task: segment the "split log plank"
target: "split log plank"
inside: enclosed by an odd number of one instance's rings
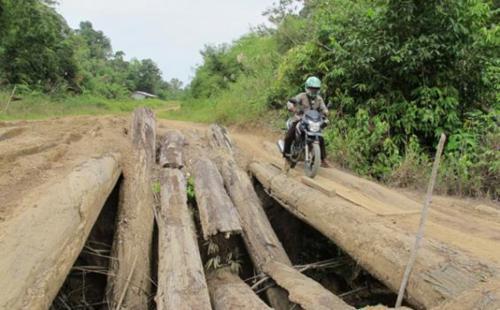
[[[287,176],[273,166],[252,162],[250,169],[267,191],[292,213],[318,230],[352,256],[365,269],[394,291],[398,290],[413,239],[408,234],[394,228],[391,224],[363,209],[357,208],[350,202],[338,197],[320,197],[304,185]],[[427,240],[422,248],[407,290],[408,301],[419,307],[431,308],[446,300],[455,298],[464,292],[473,288],[483,281],[497,276],[500,270],[498,266],[478,260],[464,252],[434,240]]]
[[[317,180],[309,178],[309,177],[304,176],[301,178],[301,182],[308,186],[321,192],[330,197],[334,197],[336,194],[336,192],[334,188],[329,188],[329,187],[322,184]]]
[[[186,182],[184,174],[180,170],[167,168],[161,171],[161,204],[160,215],[158,219],[159,237],[158,289],[157,295],[155,299],[159,309],[211,309],[209,295],[195,232],[194,222],[187,205]]]
[[[185,140],[184,136],[177,130],[169,130],[165,135],[162,142],[161,141],[160,152],[159,163],[161,167],[166,168],[176,168],[180,169],[184,167],[183,160],[183,147]]]
[[[297,271],[291,267],[277,262],[270,262],[263,266],[264,272],[270,276],[277,284],[285,289],[289,292],[289,300],[298,304],[307,310],[344,310],[356,309],[346,304],[342,299],[341,299],[326,289],[318,283]]]
[[[208,284],[212,303],[214,310],[231,310],[235,309],[248,310],[267,310],[271,309],[257,296],[251,288],[236,275],[226,268],[212,272],[208,277]]]
[[[203,232],[203,236],[205,240],[220,233],[226,234],[241,233],[242,230],[237,212],[231,200],[225,190],[222,178],[215,164],[210,160],[206,158],[197,159],[192,168],[192,173],[194,177],[195,193],[200,215],[200,219]]]
[[[131,150],[123,171],[124,179],[120,194],[120,200],[117,215],[118,219],[112,249],[111,256],[117,259],[111,260],[107,289],[107,295],[111,308],[116,308],[121,300],[123,308],[132,309],[147,309],[150,300],[151,290],[151,265],[152,239],[154,219],[154,201],[151,183],[152,169],[155,161],[156,137],[156,123],[154,114],[149,108],[139,108],[134,111],[132,124],[130,129],[132,139]],[[133,263],[137,257],[137,263]],[[127,281],[130,275],[130,281]]]
[[[88,160],[76,167],[63,179],[47,183],[31,191],[23,193],[24,197],[17,208],[24,211],[6,222],[0,224],[0,248],[3,249],[0,258],[0,309],[48,309],[54,299],[83,248],[91,230],[95,223],[108,197],[114,188],[121,173],[120,158],[116,153]],[[37,201],[33,207],[32,201]]]

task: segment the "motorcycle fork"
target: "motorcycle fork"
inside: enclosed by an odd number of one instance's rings
[[[319,140],[317,138],[313,139],[309,139],[306,134],[305,147],[305,162],[309,162],[310,160],[310,149],[309,145],[312,145],[316,143],[319,143]]]

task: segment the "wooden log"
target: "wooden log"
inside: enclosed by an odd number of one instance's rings
[[[208,240],[210,236],[214,236],[220,233],[226,234],[241,233],[242,230],[237,212],[231,200],[225,191],[222,178],[215,164],[210,160],[206,158],[200,158],[193,164],[192,171],[194,177],[195,191],[196,198],[200,215],[200,219],[203,232],[204,239]]]
[[[321,192],[330,197],[334,197],[336,194],[336,192],[334,188],[329,187],[322,184],[317,180],[309,178],[309,177],[304,176],[302,177],[301,178],[301,182],[310,187]]]
[[[445,303],[441,304],[431,310],[467,310],[471,309],[492,310],[496,310],[500,309],[500,279],[495,279],[482,284],[452,300]]]
[[[116,184],[121,172],[119,155],[111,154],[83,162],[62,179],[50,181],[23,194],[16,208],[22,211],[6,222],[0,222],[0,279],[0,309],[48,309],[61,287],[86,242],[88,236],[101,211],[103,206]]]
[[[225,144],[225,141],[231,141],[227,136],[227,132],[223,127],[217,126],[212,126],[210,130],[211,134],[207,135],[213,139],[220,139],[209,143],[213,146],[225,145],[228,147],[214,149],[212,155],[220,170],[224,180],[224,184],[238,212],[243,230],[243,238],[248,251],[257,271],[262,272],[262,268],[266,263],[274,261],[279,262],[288,266],[293,266],[281,243],[275,233],[264,211],[262,204],[255,191],[251,180],[247,173],[240,168],[235,161],[233,156],[234,152],[232,144]],[[293,307],[301,309],[289,301],[288,294],[282,287],[271,287],[266,290],[266,294],[269,301],[273,308],[279,310],[287,310]]]
[[[160,152],[159,163],[161,167],[166,168],[176,168],[180,169],[184,167],[183,155],[182,151],[185,140],[184,136],[177,130],[169,130],[165,135],[162,142],[161,141]]]
[[[298,304],[307,310],[328,310],[333,309],[337,310],[350,309],[356,309],[346,304],[342,299],[341,299],[333,294],[315,281],[305,276],[291,267],[277,262],[270,262],[263,266],[264,272],[270,276],[277,284],[285,289],[289,292],[289,300]]]
[[[277,261],[287,265],[292,266],[291,262],[282,245],[275,233],[266,215],[249,177],[234,161],[229,159],[221,161],[221,171],[224,181],[225,186],[238,212],[243,230],[243,237],[255,267],[260,270],[263,265],[270,261]]]
[[[251,288],[236,275],[226,268],[212,272],[208,276],[208,284],[212,303],[214,310],[228,310],[239,309],[246,310],[244,309],[253,310],[266,310],[270,309],[254,292]]]
[[[217,124],[212,124],[209,128],[207,136],[210,145],[213,149],[221,151],[226,152],[230,155],[234,155],[233,143],[225,127],[223,127]]]
[[[407,232],[399,230],[388,220],[378,217],[363,209],[357,208],[350,202],[338,197],[319,196],[298,181],[288,177],[272,166],[252,162],[250,169],[267,191],[289,211],[315,228],[333,241],[356,260],[361,266],[395,292],[397,291],[406,265],[413,240]],[[481,261],[458,249],[432,239],[426,241],[422,248],[407,289],[407,300],[418,307],[431,308],[446,300],[453,299],[482,282],[499,274],[500,268],[492,263]]]
[[[123,294],[125,294],[122,303],[123,308],[132,309],[147,309],[150,300],[151,290],[151,262],[152,238],[154,219],[154,202],[151,181],[152,167],[154,163],[156,142],[155,131],[155,118],[153,112],[147,108],[138,108],[134,113],[130,132],[132,139],[131,151],[124,167],[124,179],[120,194],[117,225],[112,248],[111,256],[115,258],[110,265],[110,273],[108,277],[107,296],[111,308],[116,308],[120,301]],[[131,273],[130,282],[126,281]],[[137,257],[138,261],[134,266],[134,262]]]
[[[254,189],[248,174],[238,167],[232,158],[217,159],[223,177],[225,186],[238,212],[243,231],[243,239],[254,265],[259,272],[262,272],[262,266],[270,261],[277,261],[287,265],[291,266],[292,264],[287,254],[275,233],[266,215],[259,199]],[[266,294],[270,303],[275,310],[289,310],[292,304],[288,301],[288,294],[281,288],[277,287],[273,287],[266,290]]]
[[[185,176],[180,170],[167,168],[161,171],[161,204],[160,215],[158,219],[159,237],[158,290],[155,300],[159,309],[211,309],[209,295],[195,232],[194,223],[187,204],[186,183]]]

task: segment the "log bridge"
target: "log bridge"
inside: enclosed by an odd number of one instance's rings
[[[19,205],[21,211],[13,219],[0,223],[0,249],[15,248],[14,252],[0,253],[0,309],[49,309],[84,247],[108,197],[121,177],[118,204],[105,288],[106,304],[110,309],[312,309],[355,309],[341,298],[295,268],[271,224],[254,187],[255,180],[287,211],[316,229],[353,258],[360,266],[396,293],[399,285],[412,242],[410,234],[391,228],[362,209],[353,207],[352,202],[310,180],[297,181],[270,164],[254,162],[247,167],[241,167],[235,158],[237,151],[226,129],[217,125],[210,126],[206,131],[204,153],[193,154],[185,150],[190,141],[179,131],[170,129],[162,135],[158,134],[155,116],[151,110],[142,107],[133,113],[130,130],[129,152],[99,154],[77,165],[60,180],[54,180],[25,194],[38,200],[37,206]],[[500,304],[499,269],[460,251],[430,240],[424,244],[406,292],[406,301],[417,309],[463,309],[464,304],[468,306],[487,305],[480,309],[498,309]],[[220,236],[227,239],[231,234],[242,238],[255,272],[271,284],[264,287],[260,296],[238,274],[226,267],[209,271],[203,265],[200,241]],[[188,186],[194,186],[196,208],[188,202]],[[48,231],[50,238],[40,239],[36,231]],[[10,285],[13,278],[22,285]],[[51,217],[54,211],[64,216]],[[22,224],[28,220],[32,225],[28,227]],[[189,185],[189,175],[195,180]],[[159,188],[154,190],[155,179]]]

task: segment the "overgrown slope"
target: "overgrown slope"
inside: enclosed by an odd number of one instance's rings
[[[268,12],[276,27],[255,31],[230,45],[208,47],[203,51],[204,63],[198,69],[190,88],[190,98],[177,117],[206,121],[239,122],[252,121],[272,109],[282,109],[287,98],[301,91],[304,79],[310,75],[318,75],[324,82],[324,96],[333,103],[332,124],[326,133],[331,157],[338,163],[359,173],[404,186],[422,186],[426,179],[437,139],[442,131],[449,135],[439,188],[445,192],[472,195],[487,195],[498,199],[500,167],[500,137],[498,126],[500,72],[498,11],[498,2],[480,0],[382,1],[308,0],[298,13],[292,9],[296,1],[282,0],[278,6]]]

